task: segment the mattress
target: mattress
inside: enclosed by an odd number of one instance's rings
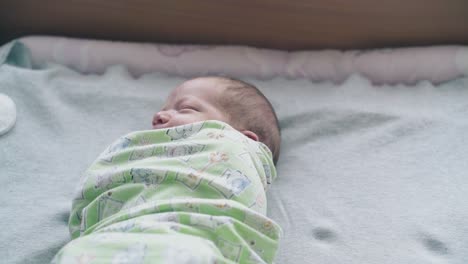
[[[212,74],[233,76],[255,84],[269,99],[276,110],[282,131],[281,155],[277,166],[278,178],[268,191],[268,215],[282,226],[284,233],[275,263],[466,263],[468,259],[468,208],[467,146],[468,142],[468,71],[465,47],[456,46],[368,51],[331,51],[288,52],[233,46],[188,46],[120,43],[101,41],[30,37],[8,43],[0,49],[0,94],[14,102],[12,129],[0,136],[0,176],[2,180],[0,223],[4,230],[0,239],[0,254],[6,263],[47,263],[63,245],[70,241],[67,224],[74,192],[83,172],[107,145],[120,136],[135,130],[151,129],[152,114],[159,109],[171,89],[192,76]],[[409,55],[420,59],[408,60]]]

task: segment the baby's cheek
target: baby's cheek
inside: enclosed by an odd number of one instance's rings
[[[184,125],[200,121],[202,121],[206,120],[203,116],[191,114],[187,114],[183,115],[180,115],[175,118],[174,123],[173,121],[174,126]]]

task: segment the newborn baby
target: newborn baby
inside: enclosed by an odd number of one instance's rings
[[[272,263],[275,257],[281,230],[277,224],[266,216],[266,189],[276,176],[275,165],[279,155],[280,132],[276,115],[270,103],[256,87],[242,81],[221,77],[201,77],[184,82],[170,94],[162,110],[153,117],[153,130],[137,131],[120,138],[106,149],[85,173],[73,202],[69,223],[70,232],[74,239],[58,252],[52,263]]]

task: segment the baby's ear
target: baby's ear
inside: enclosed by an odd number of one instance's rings
[[[259,138],[257,134],[249,130],[243,130],[239,132],[243,133],[246,136],[255,141],[259,141]]]

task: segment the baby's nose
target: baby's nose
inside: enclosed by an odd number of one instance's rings
[[[169,120],[169,116],[168,114],[161,111],[161,112],[156,113],[153,118],[153,123],[152,121],[153,128],[159,128],[163,125],[167,123]]]

